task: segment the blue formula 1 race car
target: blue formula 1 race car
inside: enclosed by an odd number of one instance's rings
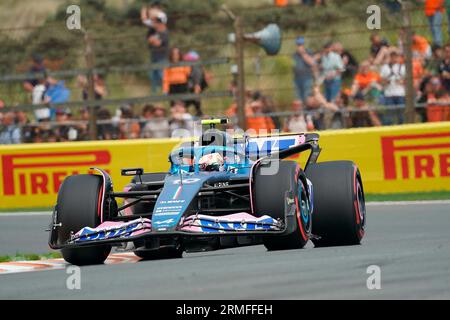
[[[104,263],[113,246],[128,246],[138,256],[144,259],[182,257],[183,252],[204,251],[243,245],[262,244],[269,250],[279,250],[303,248],[310,239],[317,246],[359,245],[364,235],[366,216],[362,179],[357,167],[352,161],[340,161],[316,163],[320,151],[318,134],[294,134],[274,136],[236,137],[214,128],[216,124],[226,123],[225,119],[204,120],[202,124],[211,126],[198,140],[182,144],[169,155],[170,171],[162,173],[144,173],[141,168],[123,169],[122,175],[133,176],[131,183],[121,192],[114,191],[111,178],[104,170],[96,169],[98,174],[74,175],[66,178],[60,188],[50,227],[49,246],[54,249],[61,249],[64,259],[70,263],[80,265]],[[296,161],[286,159],[307,154],[306,166],[302,168]]]

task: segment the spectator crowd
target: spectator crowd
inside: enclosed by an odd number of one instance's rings
[[[404,124],[404,114],[406,90],[406,59],[405,54],[406,32],[403,28],[398,32],[397,43],[391,43],[379,33],[370,34],[370,50],[365,60],[360,62],[338,42],[330,41],[317,53],[309,49],[304,37],[299,36],[296,40],[297,51],[293,54],[294,85],[298,100],[292,104],[292,110],[303,127],[310,121],[315,125],[309,128],[319,129]],[[422,35],[412,32],[412,65],[414,98],[417,105],[416,117],[423,122],[450,121],[450,72],[450,44],[443,45],[442,26],[442,16],[446,11],[450,20],[450,1],[438,0],[424,0],[424,12],[429,21],[431,41]],[[371,108],[369,106],[384,106],[381,108]],[[288,118],[290,126],[293,120]]]
[[[329,41],[318,51],[311,51],[308,38],[299,35],[295,40],[296,51],[292,54],[292,75],[296,99],[291,103],[290,112],[280,116],[271,97],[258,91],[247,90],[245,111],[247,128],[257,130],[279,130],[291,132],[400,124],[404,123],[404,114],[406,90],[405,43],[406,32],[402,29],[398,33],[397,40],[394,44],[377,32],[370,35],[370,48],[365,59],[360,61],[338,41]],[[24,82],[23,86],[35,108],[32,113],[21,111],[0,112],[0,144],[89,140],[89,109],[85,107],[79,109],[60,107],[54,109],[53,104],[63,105],[71,98],[71,92],[62,80],[55,79],[48,74],[42,57],[36,54],[32,58],[32,64],[29,71],[41,75]],[[450,44],[443,44],[442,23],[445,12],[450,17],[450,0],[424,0],[424,13],[429,22],[430,39],[417,33],[412,34],[413,82],[416,103],[420,106],[415,114],[420,122],[450,121]],[[197,61],[201,61],[199,53],[193,50],[183,53],[179,47],[171,45],[168,18],[159,1],[153,1],[143,6],[140,15],[142,24],[147,28],[146,39],[151,67],[148,75],[152,94],[176,95],[193,93],[200,94],[206,90],[211,77]],[[179,128],[193,131],[194,119],[205,116],[199,99],[181,101],[175,97],[168,108],[158,104],[150,104],[143,106],[123,105],[113,112],[109,107],[96,106],[98,139],[106,140],[113,139],[161,138],[171,137]],[[101,100],[109,95],[103,76],[97,73],[93,78],[93,88],[89,87],[87,76],[81,75],[76,80],[81,92],[81,99],[90,101],[92,93],[95,100]],[[228,117],[237,117],[237,104],[235,100],[225,112]],[[236,81],[231,81],[230,90],[235,99],[237,90]],[[308,5],[324,5],[326,1],[302,1]],[[274,1],[277,6],[287,5],[289,1]],[[0,98],[0,110],[6,106]]]

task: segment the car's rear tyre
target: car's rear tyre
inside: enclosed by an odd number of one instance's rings
[[[254,210],[257,216],[268,215],[276,219],[280,219],[286,222],[287,227],[286,234],[281,235],[263,236],[263,243],[268,250],[282,250],[303,248],[308,241],[311,229],[311,219],[309,207],[309,197],[307,196],[306,179],[301,169],[295,161],[279,161],[279,171],[273,175],[265,175],[262,173],[263,167],[258,167],[255,171],[253,189]],[[288,216],[286,221],[286,209],[294,214]]]
[[[311,239],[316,246],[330,246],[353,245],[360,244],[364,235],[366,220],[366,215],[363,186],[361,176],[358,168],[352,161],[336,161],[334,162],[325,162],[311,165],[306,169],[306,174],[313,184],[314,209],[313,210],[313,234],[319,236],[319,239]]]
[[[100,218],[99,213],[101,209],[101,197],[103,185],[101,177],[96,175],[74,175],[66,178],[60,188],[58,195],[56,209],[58,222],[62,224],[58,229],[58,243],[65,244],[70,238],[71,233],[76,233],[84,227],[97,227],[100,223]],[[100,264],[104,262],[108,256],[111,250],[111,246],[107,245],[102,245],[98,246],[94,246],[74,248],[64,248],[61,250],[64,260],[75,265],[83,265]]]

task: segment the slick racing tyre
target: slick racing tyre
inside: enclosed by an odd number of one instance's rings
[[[84,227],[97,227],[100,223],[100,218],[102,187],[102,177],[95,175],[89,175],[76,175],[67,177],[64,181],[59,190],[56,208],[58,221],[61,225],[58,229],[58,241],[65,244],[70,238],[71,232],[76,233]],[[108,256],[111,250],[111,246],[107,245],[102,245],[98,246],[94,246],[75,248],[64,248],[61,250],[64,260],[75,265],[83,265],[100,264],[104,262]]]
[[[279,171],[273,175],[266,175],[262,172],[264,164],[255,169],[253,189],[254,210],[257,216],[268,215],[276,219],[280,219],[284,221],[286,225],[286,233],[281,235],[264,236],[263,243],[268,250],[279,250],[303,248],[308,241],[311,230],[311,223],[312,219],[310,209],[307,187],[306,178],[303,172],[296,162],[292,161],[279,161]],[[293,214],[286,216],[286,210]]]
[[[363,237],[366,223],[366,215],[363,186],[361,176],[358,168],[353,162],[347,161],[336,161],[334,162],[325,162],[311,165],[306,169],[306,174],[313,184],[313,195],[314,201],[312,233],[320,239],[311,239],[316,246],[330,246],[353,245],[360,244]]]

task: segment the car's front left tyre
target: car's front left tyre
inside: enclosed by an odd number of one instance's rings
[[[66,244],[69,239],[71,234],[74,234],[85,227],[89,227],[96,228],[100,223],[100,217],[102,189],[102,176],[85,174],[69,176],[65,179],[59,190],[56,208],[57,220],[61,225],[58,229],[58,244]],[[98,245],[94,246],[71,248],[63,248],[61,251],[63,258],[68,262],[75,265],[85,265],[100,264],[104,262],[108,256],[111,250],[111,245]]]

